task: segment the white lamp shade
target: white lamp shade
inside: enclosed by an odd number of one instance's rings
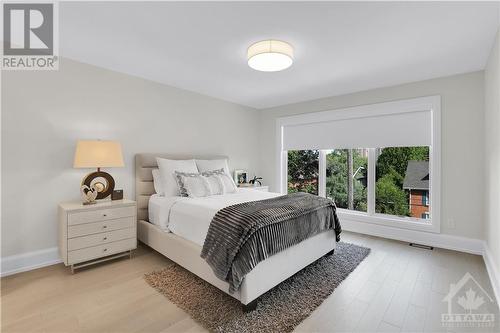
[[[113,167],[123,167],[124,165],[121,147],[121,143],[114,141],[103,141],[97,140],[93,141],[87,140],[79,140],[77,143],[74,159],[74,168],[90,168]]]
[[[248,65],[252,68],[256,70],[270,72],[283,70],[291,66],[293,62],[293,47],[289,44],[283,41],[275,40],[265,40],[253,44],[248,48],[247,53]]]

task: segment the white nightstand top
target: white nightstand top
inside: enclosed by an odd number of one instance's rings
[[[105,200],[98,200],[96,204],[88,205],[83,205],[81,201],[76,201],[60,203],[59,206],[66,211],[80,211],[104,208],[122,207],[135,205],[136,201],[126,199],[118,200],[109,200],[103,199]]]
[[[261,186],[238,186],[238,188],[250,189],[262,191],[269,191],[269,186],[263,185]]]

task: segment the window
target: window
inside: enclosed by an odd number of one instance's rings
[[[427,193],[429,189],[429,147],[425,146],[417,147],[389,147],[377,149],[375,201],[375,213],[418,218],[422,218],[424,212],[428,210],[428,202]]]
[[[337,207],[347,209],[365,212],[367,211],[367,173],[368,153],[368,149],[335,149],[330,151],[326,151],[326,197],[330,198],[336,203]]]
[[[325,196],[333,200],[339,208],[366,213],[390,215],[402,218],[424,219],[430,220],[429,209],[430,205],[429,194],[429,146],[419,146],[417,147],[394,147],[318,150],[295,150],[287,152],[288,162],[288,193],[303,192]],[[369,188],[369,168],[370,156],[372,156],[375,173],[373,189],[374,197],[371,206],[368,198]],[[323,167],[325,177],[320,177],[321,172]],[[324,163],[320,162],[323,158]]]
[[[318,195],[319,175],[319,150],[296,150],[294,151],[288,151],[288,193],[299,192],[304,192]]]
[[[425,97],[325,111],[300,114],[277,119],[277,143],[279,191],[286,192],[304,191],[331,198],[337,205],[341,217],[353,222],[367,222],[403,228],[433,232],[440,232],[440,177],[441,121],[440,110],[441,100],[439,96]]]

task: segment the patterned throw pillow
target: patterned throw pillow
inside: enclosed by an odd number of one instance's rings
[[[216,174],[218,175],[225,174],[225,172],[223,168],[214,170],[208,171],[207,171],[200,173],[204,176],[208,176]]]
[[[207,196],[211,194],[210,188],[208,182],[206,178],[198,173],[186,173],[175,171],[174,173],[179,190],[180,196],[185,197],[202,197]]]

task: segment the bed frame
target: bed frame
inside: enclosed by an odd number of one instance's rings
[[[256,307],[258,297],[321,257],[335,249],[335,232],[331,230],[321,233],[283,251],[259,263],[250,273],[246,275],[238,291],[234,293],[229,293],[229,284],[216,277],[211,268],[200,256],[201,247],[194,243],[172,233],[165,232],[156,226],[148,222],[148,207],[149,197],[155,193],[152,180],[152,169],[157,168],[156,157],[171,159],[219,159],[228,158],[224,156],[202,156],[146,153],[136,154],[135,161],[137,214],[138,222],[138,239],[142,242],[178,264],[241,302],[246,311],[252,310]]]

